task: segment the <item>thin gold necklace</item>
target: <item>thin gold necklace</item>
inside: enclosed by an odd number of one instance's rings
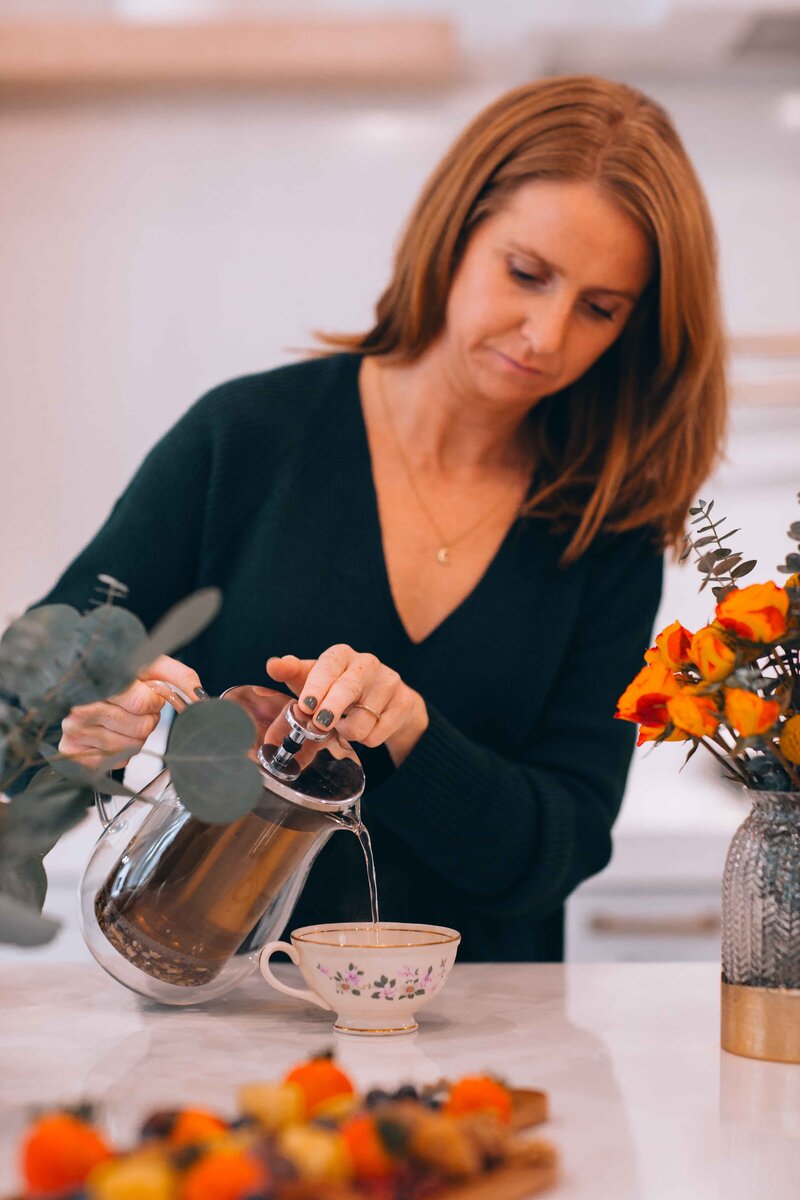
[[[451,563],[451,549],[475,531],[508,502],[508,495],[504,496],[477,520],[466,529],[450,538],[446,537],[424,499],[415,480],[412,468],[401,441],[387,400],[382,372],[379,367],[378,388],[387,423],[396,446],[410,486],[420,508],[435,534],[437,541],[436,560],[438,564],[445,566]],[[519,514],[520,504],[516,504],[514,518]]]

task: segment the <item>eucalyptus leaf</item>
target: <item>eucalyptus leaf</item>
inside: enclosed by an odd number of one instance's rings
[[[98,791],[113,795],[132,797],[139,795],[107,773],[119,766],[130,757],[130,751],[124,751],[104,759],[97,768],[88,768],[68,758],[62,758],[52,747],[43,749],[43,755],[50,763],[53,770],[72,785],[86,788],[93,792]]]
[[[795,541],[800,541],[800,520],[791,524],[788,531],[788,536]]]
[[[132,663],[135,670],[154,661],[160,655],[170,653],[194,640],[218,615],[222,602],[222,594],[218,588],[210,587],[198,591],[169,610],[153,628],[149,636],[136,651]]]
[[[717,539],[715,535],[708,535],[697,540],[694,544],[696,549],[698,549],[706,545],[708,545],[716,541]]]
[[[17,860],[0,855],[0,894],[11,896],[23,903],[32,905],[41,910],[46,896],[47,888],[47,879],[40,855],[32,854],[23,859]]]
[[[226,824],[251,811],[264,793],[259,768],[247,755],[254,743],[256,732],[252,719],[240,706],[228,700],[209,700],[190,706],[176,717],[171,729],[165,759],[178,795],[185,806],[198,818],[212,824]]]
[[[12,797],[3,810],[4,819],[0,827],[0,856],[22,858],[35,854],[43,855],[49,852],[64,833],[81,822],[93,800],[93,792],[91,788],[67,782],[49,767],[38,772],[25,790]]]
[[[53,940],[60,927],[60,923],[52,918],[43,916],[37,908],[23,902],[8,894],[0,893],[0,942],[26,946],[34,946],[46,944]]]
[[[138,647],[147,639],[146,631],[140,620],[127,610],[105,604],[84,615],[67,605],[48,605],[30,611],[12,623],[0,639],[0,689],[18,697],[26,709],[43,709],[42,716],[48,720],[58,719],[72,707],[112,696],[128,685],[136,675],[130,664]]]
[[[800,571],[800,553],[790,553],[786,556],[785,565],[792,573]]]
[[[736,567],[730,572],[733,579],[739,579],[750,573],[757,565],[757,560],[749,560]]]

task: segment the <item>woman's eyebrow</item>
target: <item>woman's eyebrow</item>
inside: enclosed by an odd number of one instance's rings
[[[527,247],[513,241],[508,244],[510,248],[522,254],[536,259],[548,272],[558,275],[563,275],[564,271],[544,257],[541,253],[530,247]],[[621,289],[615,289],[602,286],[590,286],[584,290],[623,297],[634,303],[639,299],[635,293]]]

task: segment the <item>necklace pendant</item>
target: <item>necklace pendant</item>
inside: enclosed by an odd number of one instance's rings
[[[441,565],[449,565],[450,561],[450,554],[449,550],[446,546],[442,546],[436,553],[437,562]]]

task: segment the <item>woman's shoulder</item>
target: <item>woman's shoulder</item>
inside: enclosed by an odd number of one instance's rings
[[[191,411],[193,417],[219,435],[234,429],[239,436],[275,436],[316,426],[319,421],[335,413],[336,407],[357,393],[358,355],[337,354],[311,358],[264,371],[235,377],[212,388],[197,400]]]

